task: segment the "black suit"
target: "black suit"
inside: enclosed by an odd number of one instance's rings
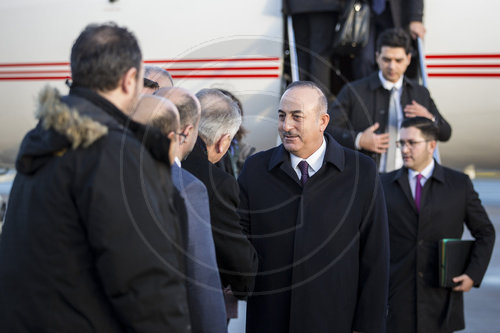
[[[368,333],[385,331],[385,323],[388,274],[388,238],[385,203],[374,161],[359,153],[343,147],[326,134],[327,146],[322,167],[302,186],[290,162],[290,156],[283,145],[254,155],[248,158],[239,177],[242,221],[259,255],[259,269],[253,295],[248,299],[247,312],[247,333],[313,332],[350,332],[356,330]]]
[[[182,166],[205,184],[209,198],[212,230],[216,253],[217,261],[220,272],[223,287],[230,285],[235,296],[241,298],[252,291],[255,277],[251,274],[257,272],[257,256],[255,250],[242,231],[237,210],[239,202],[239,188],[235,178],[217,167],[209,161],[205,143],[199,137],[193,150],[184,162]]]
[[[376,133],[385,133],[388,122],[388,112],[390,96],[390,92],[384,88],[378,76],[378,72],[374,72],[370,76],[346,85],[340,92],[336,100],[330,107],[328,112],[331,118],[327,130],[341,144],[355,150],[355,141],[357,134],[363,131],[377,121],[380,125]],[[437,125],[439,129],[439,135],[438,140],[443,141],[447,141],[451,135],[451,127],[438,111],[435,104],[426,88],[405,77],[403,80],[403,88],[401,96],[401,102],[402,110],[407,105],[412,103],[413,100],[427,108],[427,110],[435,116]],[[374,158],[377,164],[379,164],[380,154],[362,150],[362,152]]]
[[[422,190],[420,214],[417,213],[408,180],[408,170],[403,168],[381,176],[386,198],[389,222],[391,257],[391,272],[389,298],[388,332],[448,332],[464,328],[462,293],[438,287],[438,240],[445,238],[462,238],[464,221],[476,240],[471,261],[465,272],[472,278],[477,288],[480,284],[489,262],[495,239],[494,229],[477,195],[469,178],[465,174],[443,167],[436,163],[432,176],[426,181]]]

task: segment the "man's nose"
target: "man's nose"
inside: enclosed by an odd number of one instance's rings
[[[292,123],[289,117],[285,117],[283,121],[282,127],[284,131],[289,131],[292,127]]]

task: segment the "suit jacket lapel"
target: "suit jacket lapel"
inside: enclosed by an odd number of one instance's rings
[[[408,171],[407,169],[403,167],[396,172],[395,178],[405,195],[411,206],[416,213],[417,209],[415,203],[410,187],[408,179]]]
[[[382,84],[378,76],[378,72],[376,72],[370,75],[369,88],[372,92],[373,99],[372,104],[375,108],[372,114],[372,125],[376,122],[380,123],[380,127],[377,131],[377,133],[384,133],[386,129],[388,121],[388,111],[390,95],[390,92],[383,88]]]
[[[444,171],[442,166],[440,165],[435,161],[435,164],[433,172],[431,176],[425,183],[422,189],[421,198],[421,210],[428,201],[429,200],[427,200],[431,194],[433,190],[431,190],[431,187],[436,186],[432,184],[435,183],[444,183],[445,179],[444,178]],[[432,198],[431,201],[429,202],[432,202]]]

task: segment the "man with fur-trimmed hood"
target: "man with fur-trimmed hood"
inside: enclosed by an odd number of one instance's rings
[[[37,126],[24,137],[16,163],[17,171],[0,240],[0,332],[189,332],[190,328],[182,261],[182,238],[173,199],[168,158],[169,140],[157,130],[133,122],[129,118],[142,87],[142,56],[135,37],[127,30],[111,24],[87,26],[72,47],[71,64],[73,83],[68,96],[61,97],[56,90],[47,88],[41,93],[37,115],[40,120]]]

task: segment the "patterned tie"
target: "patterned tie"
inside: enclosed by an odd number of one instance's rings
[[[386,0],[373,0],[372,3],[372,8],[374,12],[378,15],[382,13],[385,9],[386,5]]]
[[[391,91],[389,109],[388,125],[389,141],[389,147],[387,151],[385,168],[385,172],[389,172],[395,170],[396,164],[396,145],[398,125],[398,121],[397,117],[399,108],[399,104],[397,90],[394,86]]]
[[[308,170],[309,166],[307,162],[305,160],[301,160],[303,161],[299,162],[298,166],[301,172],[301,182],[303,187],[309,178],[309,175]]]
[[[418,174],[416,177],[415,192],[415,203],[418,212],[420,211],[421,193],[422,188],[421,181],[421,180],[423,176],[422,174]]]

